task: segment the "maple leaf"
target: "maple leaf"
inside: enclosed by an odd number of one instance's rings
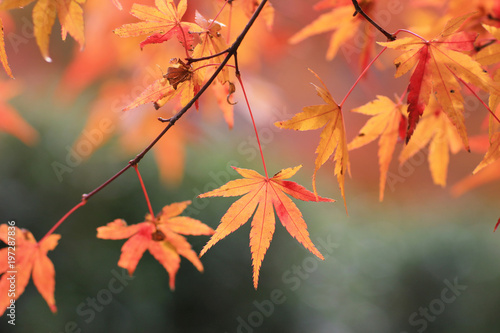
[[[365,27],[370,30],[374,28],[366,22],[360,15],[353,16],[354,8],[351,0],[346,0],[336,1],[338,0],[328,0],[317,3],[313,9],[320,10],[332,7],[331,11],[323,14],[292,36],[288,41],[292,44],[297,44],[312,36],[328,32],[332,32],[328,49],[326,55],[326,60],[332,60],[341,48],[346,47],[346,52],[352,53],[348,44],[353,40],[357,33]],[[364,43],[359,51],[361,53],[360,62],[360,67],[363,68],[367,65],[369,56],[372,52],[373,38],[374,32],[363,33]],[[369,16],[374,4],[374,1],[368,0],[359,3],[364,10]],[[349,60],[351,58],[346,56]]]
[[[277,173],[271,178],[265,177],[253,170],[233,167],[244,178],[230,181],[218,189],[199,195],[201,198],[218,196],[227,197],[244,195],[231,205],[223,217],[213,236],[200,252],[200,257],[208,251],[212,246],[247,222],[256,210],[251,223],[250,242],[252,257],[254,287],[257,289],[260,268],[266,252],[270,245],[275,228],[275,211],[282,224],[291,235],[295,238],[307,249],[323,261],[324,258],[314,245],[310,239],[306,224],[299,209],[286,194],[304,201],[313,201],[334,202],[334,200],[318,196],[294,182],[284,180],[293,176],[302,166],[284,169]]]
[[[361,147],[379,138],[379,148],[378,153],[380,173],[379,190],[379,200],[383,202],[387,174],[392,157],[398,138],[402,137],[401,129],[406,125],[406,119],[403,115],[406,111],[407,105],[403,105],[399,102],[395,103],[387,97],[383,96],[377,96],[377,99],[351,111],[354,112],[372,116],[360,130],[358,135],[348,145],[348,149],[351,150]]]
[[[9,76],[9,77],[13,78],[12,72],[8,64],[7,57],[5,49],[4,35],[3,28],[3,23],[1,19],[0,20],[0,62],[1,62],[4,69]]]
[[[490,110],[489,119],[489,126],[488,124],[490,142],[495,134],[500,130],[500,93],[492,92],[489,98],[489,106]],[[500,70],[497,70],[493,77],[494,82],[496,83],[500,82]]]
[[[500,132],[498,132],[491,135],[490,144],[489,148],[480,164],[474,169],[473,174],[475,174],[487,166],[490,165],[500,158]]]
[[[118,142],[125,154],[136,153],[153,140],[156,136],[165,126],[157,120],[158,116],[168,118],[176,114],[171,110],[164,109],[157,111],[152,108],[144,109],[139,112],[120,112],[122,104],[127,102],[117,103],[130,94],[130,82],[118,81],[111,81],[104,84],[101,88],[96,102],[91,105],[88,117],[80,134],[73,144],[72,149],[83,159],[87,159],[98,149],[114,136],[118,138]],[[185,164],[186,154],[185,147],[189,139],[196,138],[199,130],[189,122],[179,122],[169,130],[168,139],[159,141],[152,150],[158,167],[161,179],[166,184],[174,187],[179,185],[182,180]],[[61,170],[61,176],[65,172]]]
[[[234,104],[237,104],[230,101],[230,97],[235,91],[235,85],[229,81],[224,85],[215,80],[211,86],[215,97],[218,105],[220,109],[223,113],[224,118],[229,128],[232,129],[234,125]]]
[[[313,185],[314,193],[316,193],[316,174],[320,167],[333,155],[333,159],[335,163],[334,172],[338,181],[344,201],[344,206],[346,207],[344,184],[346,171],[350,173],[350,168],[344,122],[341,108],[334,100],[323,82],[317,74],[310,70],[322,84],[323,88],[313,84],[317,93],[327,104],[316,105],[304,107],[302,112],[297,114],[291,119],[274,123],[276,127],[303,131],[310,130],[314,130],[324,126],[320,136],[320,141],[316,151],[317,155],[313,177]]]
[[[500,180],[500,159],[497,160],[480,170],[482,171],[475,174],[468,175],[455,184],[453,186],[450,190],[450,192],[454,197],[458,197],[471,190],[477,187],[496,181]]]
[[[488,92],[498,92],[498,88],[480,65],[464,52],[473,50],[476,34],[465,32],[456,32],[471,14],[467,14],[450,20],[440,34],[434,39],[429,41],[413,36],[400,39],[390,42],[379,42],[380,45],[399,50],[407,51],[394,61],[397,69],[395,76],[398,77],[406,73],[415,67],[410,79],[407,98],[408,108],[408,128],[406,138],[407,143],[413,133],[420,118],[429,102],[430,95],[434,95],[453,124],[457,129],[465,148],[469,151],[468,137],[464,122],[463,109],[463,98],[460,92],[460,86],[458,81],[471,84]]]
[[[211,235],[215,232],[209,227],[198,220],[184,216],[179,216],[192,201],[184,201],[165,206],[160,214],[154,217],[147,213],[144,222],[128,226],[124,219],[117,219],[104,226],[97,228],[97,237],[103,239],[110,239],[115,240],[129,238],[124,244],[122,248],[118,266],[128,270],[129,274],[133,275],[137,265],[146,250],[150,252],[156,260],[160,262],[169,274],[170,280],[170,288],[175,290],[175,277],[180,265],[180,254],[186,258],[202,273],[203,266],[196,253],[192,250],[191,246],[183,235]]]
[[[452,186],[450,191],[453,196],[457,197],[475,188],[495,181],[500,180],[500,162],[498,148],[499,150],[498,141],[492,144],[491,140],[488,135],[484,134],[471,137],[471,151],[476,152],[484,153],[486,154],[482,161],[476,168],[473,173],[465,177]],[[497,155],[496,159],[494,158],[495,146],[496,144]],[[500,134],[497,134],[497,140],[499,139]]]
[[[267,2],[259,16],[261,18],[264,20],[268,29],[272,28],[274,21],[274,16],[275,12],[274,8],[270,2]],[[250,18],[254,13],[257,8],[260,4],[262,0],[243,0],[241,6],[247,17]]]
[[[500,62],[500,44],[494,43],[483,48],[476,54],[475,58],[480,64],[485,65],[491,65]],[[484,29],[490,33],[498,42],[500,39],[500,29],[496,27],[484,24],[483,25]]]
[[[201,32],[202,30],[197,24],[188,22],[181,21],[187,9],[187,0],[180,0],[177,7],[173,0],[155,0],[155,7],[133,3],[130,13],[144,22],[126,24],[114,30],[114,33],[122,37],[134,37],[147,34],[153,34],[140,43],[141,49],[147,44],[156,43],[161,43],[169,40],[175,36],[186,50],[193,50],[194,42],[193,32]]]
[[[0,226],[0,240],[10,246],[0,249],[0,274],[2,274],[0,281],[0,316],[4,313],[6,309],[11,303],[11,299],[16,300],[24,291],[28,283],[31,275],[32,276],[34,285],[47,303],[52,312],[57,312],[54,296],[55,284],[55,272],[53,264],[47,256],[47,252],[53,250],[57,245],[61,235],[52,234],[37,243],[30,231],[5,224],[0,225]],[[12,281],[15,281],[15,294],[12,299],[9,290]],[[14,256],[11,252],[15,252],[15,256],[12,260],[7,258]],[[10,263],[15,261],[15,265]]]
[[[206,19],[196,10],[195,20],[198,25],[204,29],[204,32],[199,34],[201,40],[197,45],[193,51],[192,58],[199,58],[208,57],[222,52],[228,49],[227,43],[220,32],[222,28],[223,24],[216,21]],[[208,64],[218,64],[222,63],[224,59],[224,54],[207,60],[204,64],[205,67]],[[223,84],[227,81],[229,81],[229,73],[227,68],[225,67],[219,75],[219,81]],[[209,68],[208,66],[200,69],[204,74]]]
[[[461,148],[461,139],[456,129],[445,114],[433,97],[425,111],[420,124],[415,131],[412,139],[404,148],[401,152],[399,159],[401,165],[422,149],[429,143],[428,156],[429,166],[434,183],[443,187],[446,185],[447,170],[449,162],[449,155],[450,151],[454,154],[458,152]]]
[[[22,118],[14,108],[4,101],[16,95],[19,89],[17,84],[12,81],[0,81],[0,91],[2,92],[0,96],[0,131],[3,131],[13,135],[28,145],[33,145],[38,139],[38,135],[37,131]]]
[[[491,111],[489,118],[489,133],[490,139],[495,132],[500,128],[500,124],[499,120],[500,116],[500,92],[491,92],[489,100],[489,107]],[[494,43],[483,49],[478,52],[476,56],[476,60],[483,65],[491,65],[500,62],[500,44]],[[495,27],[483,24],[483,27],[499,41],[500,39],[500,29]],[[500,82],[500,70],[497,70],[493,76],[493,80],[497,83]]]
[[[49,55],[49,44],[51,31],[57,16],[61,25],[61,32],[62,40],[65,40],[68,33],[79,43],[82,49],[85,42],[82,4],[87,0],[37,0],[32,12],[34,28],[34,33],[38,45],[42,55],[47,62],[51,62]],[[22,8],[35,0],[5,0],[0,3],[0,10],[18,8]]]

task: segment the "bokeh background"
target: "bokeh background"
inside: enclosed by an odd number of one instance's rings
[[[336,199],[337,203],[297,203],[306,220],[313,241],[327,259],[320,263],[279,225],[262,266],[258,290],[253,289],[247,224],[212,248],[202,259],[206,271],[201,274],[185,259],[176,278],[176,291],[169,290],[167,272],[148,254],[144,254],[132,279],[116,266],[123,242],[96,239],[96,228],[121,217],[130,224],[143,221],[147,207],[135,173],[127,172],[78,210],[57,231],[62,237],[57,248],[48,254],[55,266],[57,314],[52,313],[31,282],[16,304],[16,327],[9,325],[5,316],[0,319],[1,332],[324,332],[347,333],[498,332],[500,297],[499,235],[492,232],[499,215],[499,182],[491,182],[454,198],[449,189],[469,174],[482,159],[482,154],[460,152],[451,157],[447,188],[433,186],[425,154],[419,154],[402,167],[393,161],[390,171],[401,180],[387,185],[384,203],[378,202],[378,167],[376,143],[351,152],[351,177],[346,180],[347,216],[330,161],[319,171],[318,193]],[[0,222],[12,220],[39,239],[82,197],[118,171],[160,131],[153,120],[163,113],[148,105],[123,113],[119,110],[162,72],[180,49],[169,45],[149,46],[140,52],[137,39],[122,39],[112,34],[111,29],[136,20],[128,14],[132,1],[122,1],[124,9],[121,13],[108,1],[89,0],[85,3],[87,43],[82,53],[71,39],[61,42],[57,22],[52,35],[50,50],[53,63],[46,63],[41,57],[32,34],[31,6],[0,15],[4,21],[7,53],[16,81],[1,73],[2,84],[16,85],[17,93],[6,101],[37,131],[37,140],[28,145],[10,134],[0,133]],[[309,82],[317,83],[308,68],[320,74],[336,100],[340,102],[360,72],[358,60],[361,49],[353,44],[354,53],[339,53],[333,61],[325,60],[329,35],[317,35],[297,45],[288,45],[287,39],[320,14],[307,2],[274,0],[275,22],[271,31],[260,21],[241,49],[242,74],[261,135],[269,173],[300,164],[304,168],[292,179],[310,188],[319,131],[296,133],[277,129],[272,123],[289,118],[304,106],[322,103]],[[238,86],[235,96],[235,127],[230,130],[216,104],[208,97],[203,99],[199,113],[192,109],[164,139],[174,143],[146,156],[139,166],[155,210],[175,201],[193,200],[193,204],[185,213],[215,228],[233,199],[200,199],[196,196],[237,177],[230,165],[263,171],[247,109]],[[394,79],[391,56],[382,59],[346,102],[344,110],[348,140],[353,138],[367,118],[347,112],[380,94],[391,96],[403,93],[408,78]],[[113,131],[104,135],[83,158],[69,157],[92,117],[111,119]],[[391,31],[414,22],[417,15],[438,15],[443,8],[414,8],[401,0],[401,12],[388,18],[386,28]],[[486,111],[472,101],[467,122],[471,133],[479,133]],[[212,18],[220,2],[191,1],[186,18],[193,18],[195,9]],[[209,237],[188,237],[198,253]],[[67,164],[72,162],[71,170],[59,175],[54,171],[54,162]],[[233,18],[233,35],[246,23],[243,15]],[[393,8],[395,1],[380,1],[378,11]],[[110,281],[119,292],[111,292]]]

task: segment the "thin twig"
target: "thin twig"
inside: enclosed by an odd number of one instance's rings
[[[370,18],[361,8],[357,0],[352,0],[354,6],[356,11],[355,10],[354,16],[359,13],[361,15],[371,24],[383,34],[387,37],[388,40],[392,41],[397,40],[395,36],[389,33]]]
[[[166,122],[170,122],[170,119],[172,118],[168,118],[158,117],[157,119],[161,122],[165,123]]]

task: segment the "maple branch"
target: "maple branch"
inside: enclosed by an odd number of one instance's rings
[[[263,152],[262,147],[258,133],[252,110],[251,109],[241,77],[241,74],[239,69],[237,57],[237,53],[235,52],[234,56],[235,68],[235,74],[240,84],[249,112],[254,130],[260,153],[263,165],[264,172],[267,180],[269,178],[265,161]]]
[[[384,47],[364,69],[357,79],[351,87],[339,105],[340,108],[342,108],[345,102],[352,92],[356,86],[365,74],[373,64],[381,55],[387,48],[387,47],[388,46]]]
[[[86,204],[86,201],[83,197],[81,202],[80,202],[67,212],[52,228],[48,231],[44,237],[42,237],[38,243],[40,243],[46,238],[54,232],[72,213],[82,206]]]
[[[131,167],[132,167],[139,163],[142,159],[167,132],[192,106],[210,86],[228,62],[235,54],[248,32],[255,22],[268,0],[262,0],[252,16],[249,20],[244,28],[233,44],[225,51],[227,55],[212,75],[193,98],[175,115],[168,119],[158,119],[161,121],[168,122],[167,126],[162,131],[151,143],[124,167],[114,175],[102,184],[87,194],[83,194],[81,202],[74,207],[63,216],[49,231],[44,237],[45,238],[54,232],[61,223],[65,220],[77,209],[82,206],[92,197],[120,176]]]
[[[358,13],[361,15],[371,24],[383,34],[387,37],[388,40],[392,41],[396,40],[396,39],[395,35],[389,33],[370,18],[362,9],[359,4],[357,0],[352,0],[352,2],[356,10],[353,16],[357,15]]]
[[[186,65],[190,65],[192,63],[200,61],[208,60],[225,54],[226,53],[228,53],[230,49],[230,46],[229,48],[225,50],[218,53],[203,57],[197,58],[186,58]]]
[[[257,129],[255,121],[246,93],[238,68],[237,67],[237,72],[236,76],[240,84],[248,109],[251,119],[254,130],[262,161],[266,179],[270,179],[269,178],[266,165],[262,148]],[[237,58],[235,53],[235,63]]]
[[[217,22],[216,19],[217,21],[217,19],[221,14],[228,2],[227,0],[226,0],[219,11],[212,20],[212,21],[209,25],[207,29],[208,30],[210,30],[212,28],[213,24]]]
[[[149,211],[151,215],[152,219],[155,219],[155,215],[146,189],[141,175],[138,169],[138,165],[136,164],[132,166],[135,170],[139,179],[144,195],[148,206]]]
[[[477,52],[478,52],[483,49],[490,45],[494,44],[497,41],[494,39],[492,39],[481,45],[478,45],[474,47],[474,51]]]
[[[488,19],[495,21],[500,21],[500,18],[493,16],[493,14],[489,13],[487,16]]]
[[[398,29],[393,35],[393,36],[397,36],[400,32],[404,32],[412,35],[420,39],[425,43],[426,43],[430,42],[424,38],[416,33],[413,32],[409,30],[405,29]]]

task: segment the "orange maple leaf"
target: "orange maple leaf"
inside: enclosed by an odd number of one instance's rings
[[[428,41],[414,36],[403,38],[390,42],[382,42],[378,44],[394,49],[406,51],[394,61],[397,69],[395,76],[398,77],[406,73],[415,67],[408,86],[408,127],[406,141],[408,142],[413,133],[420,118],[429,102],[430,95],[434,95],[446,114],[457,129],[465,148],[469,150],[468,138],[463,115],[464,107],[459,82],[469,83],[488,92],[499,92],[498,88],[486,72],[481,68],[480,64],[463,52],[474,50],[475,33],[457,32],[460,27],[471,14],[467,14],[448,21],[444,29],[435,39]]]
[[[9,77],[13,78],[12,72],[8,64],[7,57],[5,49],[4,35],[3,28],[3,23],[1,19],[0,20],[0,62],[1,62],[4,69],[9,76]]]
[[[117,219],[104,226],[97,228],[97,237],[103,239],[122,239],[129,238],[124,244],[122,248],[118,266],[128,270],[129,274],[133,274],[140,259],[147,250],[161,263],[168,273],[170,278],[170,288],[175,290],[175,277],[180,265],[180,254],[186,258],[202,273],[203,266],[196,253],[192,249],[186,238],[180,235],[212,235],[215,231],[198,220],[189,217],[179,216],[192,201],[185,201],[166,205],[156,217],[147,214],[144,222],[130,226],[122,219]]]
[[[192,50],[194,39],[193,32],[200,32],[204,31],[195,23],[185,22],[181,21],[187,9],[187,0],[180,0],[177,7],[173,0],[155,0],[156,8],[150,6],[133,3],[130,14],[143,21],[141,22],[126,24],[114,30],[114,33],[122,37],[134,37],[147,34],[151,34],[147,39],[140,43],[141,48],[148,44],[155,43],[162,43],[176,36],[186,50]]]
[[[253,170],[233,167],[244,178],[230,181],[218,189],[199,195],[200,198],[219,196],[226,197],[244,195],[231,205],[223,217],[213,236],[200,252],[200,257],[215,244],[247,222],[256,209],[251,225],[250,246],[252,255],[253,275],[254,286],[257,290],[260,267],[266,252],[269,247],[275,228],[275,210],[280,221],[290,234],[295,238],[307,249],[323,261],[323,256],[316,248],[310,239],[306,224],[299,209],[286,194],[304,201],[312,201],[335,202],[331,199],[320,197],[309,191],[297,183],[284,180],[292,177],[302,166],[284,169],[277,173],[271,178],[265,177]]]
[[[318,75],[311,70],[311,71],[323,85],[323,88],[313,84],[318,94],[327,104],[316,105],[304,107],[303,112],[296,114],[291,120],[275,122],[275,126],[281,128],[292,129],[301,131],[314,130],[324,126],[320,136],[320,141],[316,151],[317,155],[313,177],[313,188],[315,194],[316,192],[316,174],[320,167],[333,155],[333,159],[335,163],[334,172],[338,181],[344,201],[346,207],[344,184],[346,171],[350,173],[350,168],[346,136],[344,122],[342,112],[340,106],[336,103],[323,82]]]
[[[82,4],[87,0],[38,0],[33,9],[33,14],[34,33],[38,45],[43,57],[46,61],[51,62],[49,55],[49,44],[51,31],[57,15],[61,26],[61,31],[62,39],[65,40],[68,33],[79,43],[82,49],[85,42]],[[5,0],[0,3],[0,10],[18,8],[22,8],[35,0]]]
[[[54,298],[55,282],[55,272],[53,264],[47,256],[47,252],[52,250],[57,246],[60,235],[56,234],[52,234],[37,243],[30,231],[5,224],[0,225],[0,240],[10,246],[0,249],[0,274],[2,274],[0,281],[0,316],[4,313],[7,307],[23,293],[32,274],[34,284],[53,312],[57,311]],[[15,288],[11,287],[12,281],[15,281]]]
[[[223,36],[220,32],[223,25],[216,21],[208,20],[197,11],[195,15],[195,20],[198,25],[204,29],[204,33],[199,33],[200,41],[193,50],[192,58],[201,58],[211,56],[222,52],[228,49],[227,44]],[[225,82],[229,80],[229,72],[226,66],[218,76],[220,83],[224,84]],[[218,64],[222,63],[224,59],[224,54],[210,59],[204,63],[204,65],[211,64]],[[205,73],[210,67],[207,66],[199,70]],[[206,75],[202,75],[203,78]]]
[[[406,119],[403,115],[406,111],[407,105],[403,105],[399,102],[395,103],[387,97],[383,96],[377,96],[377,99],[351,111],[372,116],[360,130],[358,136],[353,139],[348,145],[348,149],[351,150],[361,147],[373,141],[379,137],[379,148],[378,153],[380,173],[379,192],[379,200],[383,202],[387,174],[394,150],[399,137],[401,137],[401,128],[406,125]]]

